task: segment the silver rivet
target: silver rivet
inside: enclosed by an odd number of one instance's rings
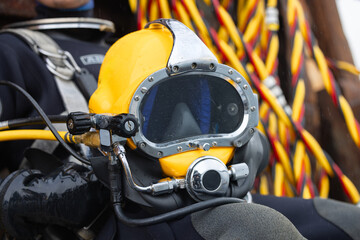
[[[182,147],[180,146],[178,146],[177,149],[178,152],[182,152]]]
[[[201,147],[201,149],[205,151],[209,151],[211,147],[209,143],[204,143]]]
[[[212,62],[209,66],[209,69],[212,70],[216,67],[215,66]]]
[[[197,63],[192,63],[191,67],[192,69],[196,69],[197,67]]]
[[[149,77],[148,80],[150,82],[151,82],[155,79],[153,77]]]
[[[158,153],[157,151],[157,156],[160,157],[162,157],[163,154],[160,150]]]
[[[228,72],[231,76],[233,74],[233,70],[231,69],[229,69]]]
[[[141,91],[144,95],[148,90],[146,87],[142,87],[141,90]]]
[[[240,82],[241,84],[241,78],[237,78],[236,77],[235,82],[239,84]]]
[[[134,98],[135,101],[139,101],[140,99],[140,97],[136,95]]]
[[[239,139],[238,141],[234,141],[234,146],[237,147],[241,147],[242,145],[242,143]]]
[[[212,146],[215,146],[213,147],[217,146],[217,142],[215,140],[213,143],[212,141]]]
[[[178,72],[179,71],[179,67],[177,66],[173,66],[172,70],[173,68],[173,72]]]
[[[255,132],[254,128],[251,128],[250,131],[251,135],[252,134]]]
[[[249,89],[248,88],[248,85],[244,85],[243,88],[245,90]]]
[[[253,106],[249,109],[253,112],[257,109],[255,108],[257,107]]]
[[[146,143],[145,142],[141,142],[139,145],[140,148],[145,148],[146,147]]]

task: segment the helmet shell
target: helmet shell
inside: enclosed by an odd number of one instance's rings
[[[91,97],[89,103],[89,111],[96,114],[105,113],[111,113],[116,114],[129,112],[129,105],[135,91],[142,81],[148,76],[158,70],[165,68],[171,52],[173,44],[173,39],[172,35],[168,29],[160,25],[154,25],[149,28],[137,31],[129,34],[123,37],[113,44],[106,54],[100,70],[97,89]]]

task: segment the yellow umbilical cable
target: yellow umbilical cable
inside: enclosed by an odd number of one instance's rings
[[[267,177],[265,175],[261,175],[260,180],[259,193],[263,195],[269,195],[269,190]]]
[[[158,0],[160,5],[161,15],[162,18],[172,18],[171,13],[168,2],[167,0]]]
[[[0,142],[6,141],[23,140],[36,140],[34,139],[48,140],[57,141],[54,135],[53,134],[50,130],[30,130],[24,129],[26,130],[11,130],[1,131],[0,134]],[[66,141],[68,142],[71,140],[64,138],[66,133],[66,131],[59,131],[60,136]]]
[[[274,195],[279,197],[283,196],[284,179],[284,172],[283,168],[281,164],[275,163],[275,171],[274,188]]]
[[[295,33],[293,50],[292,50],[290,66],[291,64],[291,73],[294,75],[299,67],[301,56],[303,52],[303,39],[300,31],[298,29]]]
[[[247,22],[249,16],[254,7],[258,0],[247,0],[245,6],[241,11],[241,12],[239,20],[239,25],[238,25],[241,32],[244,32]]]
[[[269,73],[271,73],[275,63],[278,56],[279,48],[279,39],[277,35],[274,35],[271,39],[269,47],[269,50],[266,58],[265,65],[266,71]]]
[[[190,16],[189,16],[184,7],[179,0],[177,0],[175,4],[176,4],[176,8],[179,15],[178,17],[180,18],[181,22],[185,24],[187,27],[193,31],[194,31],[193,25],[192,25]]]
[[[159,18],[159,10],[158,5],[156,1],[151,1],[150,10],[149,17],[149,21],[153,21]]]
[[[303,79],[300,79],[298,82],[295,92],[295,95],[292,108],[292,119],[296,122],[298,122],[300,118],[301,110],[303,106],[305,98],[305,84]]]
[[[357,128],[356,122],[354,115],[350,106],[346,99],[342,96],[339,96],[339,100],[342,111],[343,109],[343,113],[345,120],[346,124],[348,127],[349,132],[355,143],[360,147],[359,133]]]
[[[255,16],[250,20],[249,24],[248,24],[244,33],[244,40],[245,42],[249,42],[253,40],[253,39],[256,35],[262,22],[264,15],[264,2],[261,0],[260,0],[259,5],[256,12]]]
[[[236,70],[248,81],[249,81],[249,77],[246,72],[240,61],[238,59],[235,53],[231,47],[224,41],[221,39],[219,39],[219,43],[230,64],[230,66],[234,68]]]

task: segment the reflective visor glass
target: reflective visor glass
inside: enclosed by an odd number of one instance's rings
[[[227,81],[214,76],[204,75],[184,75],[172,77],[153,86],[146,94],[140,106],[141,126],[142,133],[150,141],[156,143],[163,143],[201,135],[222,134],[231,133],[237,130],[240,126],[243,120],[244,114],[244,104],[238,91]]]

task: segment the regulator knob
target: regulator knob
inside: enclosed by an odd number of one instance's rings
[[[92,126],[90,114],[81,112],[73,112],[69,114],[66,122],[67,124],[67,128],[70,133],[74,135],[79,135],[88,132]]]

